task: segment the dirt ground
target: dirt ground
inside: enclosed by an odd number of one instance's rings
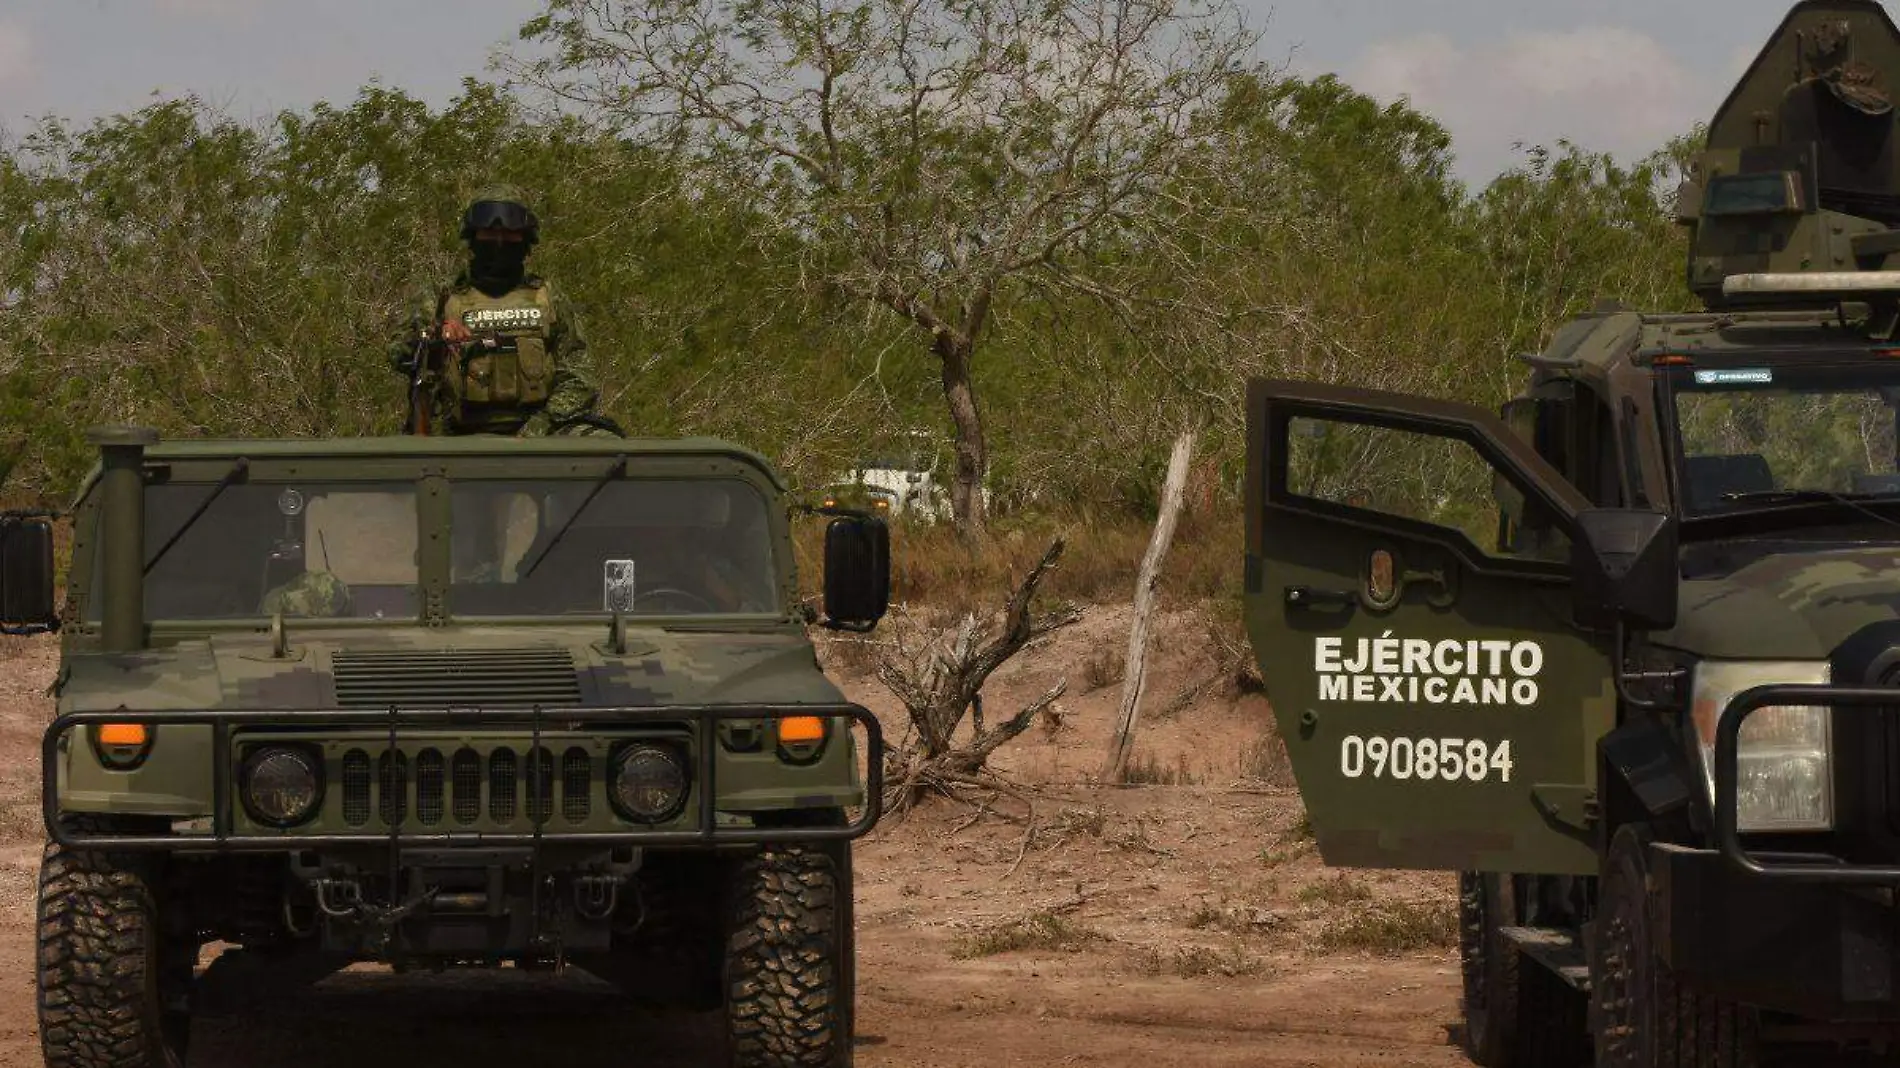
[[[859,1054],[861,1068],[1001,1068],[1014,1065],[1162,1066],[1469,1065],[1455,1045],[1458,987],[1451,878],[1432,874],[1332,872],[1317,863],[1268,729],[1266,704],[1216,677],[1203,625],[1189,614],[1164,619],[1157,636],[1137,764],[1154,784],[1108,790],[1086,784],[1101,758],[1120,694],[1114,677],[1126,640],[1126,610],[1091,609],[1080,622],[1000,672],[984,697],[991,719],[1004,717],[1066,676],[1069,695],[997,762],[1025,796],[942,802],[881,826],[858,846]],[[643,1013],[582,975],[555,979],[518,973],[402,976],[361,968],[286,997],[210,974],[188,1061],[194,1068],[550,1064],[701,1065],[711,1019]],[[32,889],[39,853],[37,736],[51,709],[43,693],[56,665],[53,641],[10,639],[0,646],[0,1065],[39,1065],[32,980]],[[873,650],[835,643],[824,658],[851,696],[877,711],[894,741],[902,738],[902,714],[866,670]]]

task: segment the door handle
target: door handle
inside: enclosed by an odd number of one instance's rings
[[[1285,604],[1290,607],[1304,608],[1319,607],[1349,608],[1357,604],[1358,598],[1350,591],[1326,590],[1300,586],[1289,586],[1284,589]]]

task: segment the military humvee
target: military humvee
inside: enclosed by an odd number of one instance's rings
[[[882,741],[874,719],[825,680],[804,627],[819,617],[798,600],[785,485],[757,455],[714,440],[428,438],[159,442],[150,431],[110,427],[97,434],[102,458],[77,495],[65,612],[55,613],[47,520],[16,516],[0,527],[0,603],[10,627],[61,630],[56,717],[44,735],[44,811],[50,839],[40,879],[37,975],[45,1061],[75,1068],[182,1063],[201,947],[309,982],[357,960],[410,969],[578,966],[647,1000],[724,1013],[732,1065],[850,1064],[854,970],[851,844],[877,821]],[[871,629],[887,605],[888,535],[878,517],[834,513],[825,532],[824,625]]]
[[[1606,309],[1565,325],[1528,364],[1528,385],[1497,414],[1466,404],[1303,382],[1250,382],[1246,581],[1249,633],[1326,864],[1459,872],[1466,1044],[1482,1065],[1747,1065],[1784,1050],[1900,1055],[1900,530],[1900,161],[1892,94],[1900,79],[1900,32],[1877,2],[1813,0],[1797,4],[1717,114],[1679,202],[1691,234],[1688,282],[1706,309],[1687,315]]]

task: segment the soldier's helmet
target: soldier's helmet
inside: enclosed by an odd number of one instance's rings
[[[538,240],[538,220],[521,191],[515,187],[506,185],[493,185],[478,191],[467,206],[462,222],[461,237],[464,242],[472,241],[477,231],[484,229],[505,229],[523,231],[527,244],[532,245]]]

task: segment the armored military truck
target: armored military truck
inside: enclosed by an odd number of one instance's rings
[[[1735,1066],[1845,1054],[1900,1057],[1900,495],[1900,166],[1892,94],[1900,73],[1900,32],[1877,2],[1814,0],[1796,4],[1717,115],[1679,201],[1691,238],[1687,281],[1706,307],[1683,315],[1608,308],[1565,325],[1528,364],[1527,385],[1497,413],[1467,404],[1307,382],[1254,380],[1248,390],[1246,590],[1249,633],[1326,864],[1458,872],[1466,1045],[1481,1065]]]
[[[579,967],[650,1001],[724,1014],[728,1064],[770,1066],[850,1064],[854,978],[851,843],[877,822],[882,743],[875,719],[825,680],[805,627],[872,629],[888,602],[888,537],[881,518],[834,513],[824,533],[823,617],[799,598],[785,484],[759,456],[720,441],[478,437],[271,441],[165,441],[134,427],[98,431],[99,463],[77,494],[64,609],[55,613],[48,522],[17,517],[0,526],[0,601],[10,626],[60,630],[55,717],[43,739],[46,852],[39,888],[37,993],[46,1063],[80,1068],[182,1064],[201,948],[217,942],[261,972],[313,980],[355,961],[406,969]]]

